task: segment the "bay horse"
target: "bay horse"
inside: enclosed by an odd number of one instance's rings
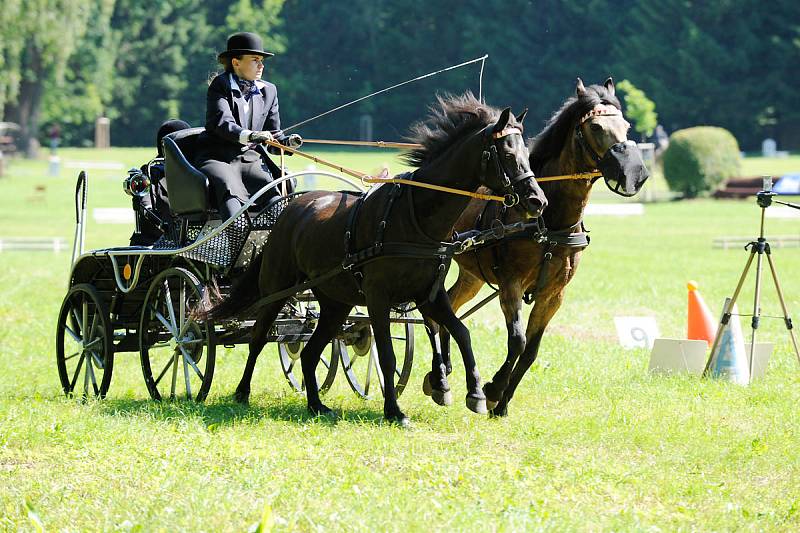
[[[461,351],[467,374],[467,406],[473,411],[486,413],[485,398],[475,363],[468,330],[452,311],[442,282],[448,258],[437,253],[452,234],[454,224],[468,204],[470,197],[418,187],[382,184],[365,195],[320,191],[308,192],[291,201],[279,217],[260,256],[233,287],[230,295],[205,313],[214,320],[238,314],[261,298],[290,289],[308,280],[315,280],[311,289],[319,303],[319,317],[316,328],[300,354],[309,410],[312,414],[336,415],[320,401],[315,372],[323,348],[332,340],[355,305],[367,305],[383,376],[394,376],[396,363],[390,336],[390,309],[401,303],[416,302],[422,315],[442,324],[455,339]],[[439,97],[428,118],[412,126],[410,140],[422,146],[406,153],[406,161],[416,168],[411,177],[413,181],[475,192],[481,186],[518,198],[526,217],[539,217],[547,202],[531,171],[521,123],[507,108],[502,111],[479,102],[470,92],[460,96]],[[253,369],[273,323],[289,295],[261,306],[253,329],[248,361],[235,395],[240,402],[248,400]],[[410,422],[397,403],[393,379],[387,378],[384,391],[384,418],[405,426]],[[367,261],[351,261],[358,253],[352,251],[378,251]]]
[[[494,245],[456,256],[459,269],[458,279],[448,292],[453,309],[457,310],[474,297],[485,283],[495,284],[499,291],[500,303],[507,327],[507,358],[484,390],[491,415],[503,416],[518,384],[536,358],[545,329],[563,301],[566,286],[574,276],[583,250],[589,244],[583,224],[583,214],[595,179],[565,179],[546,181],[549,176],[572,176],[600,169],[611,191],[623,196],[631,196],[640,190],[649,175],[636,144],[626,138],[630,124],[623,117],[612,78],[608,78],[603,85],[585,86],[578,77],[575,95],[567,99],[542,130],[529,144],[531,167],[541,184],[550,205],[543,215],[547,230],[541,243],[530,235],[503,239]],[[441,405],[448,405],[451,401],[446,375],[452,370],[449,353],[449,336],[443,330],[437,340],[435,325],[427,330],[433,347],[432,371],[424,377],[424,392]],[[512,223],[522,219],[516,209],[507,210],[473,200],[456,223],[456,231],[488,227],[497,222]],[[522,320],[522,299],[535,301],[524,330]]]

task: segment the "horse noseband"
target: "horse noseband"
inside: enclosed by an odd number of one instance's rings
[[[584,136],[581,127],[584,122],[590,118],[597,116],[621,116],[621,111],[611,105],[601,104],[583,116],[575,127],[575,135],[580,145],[590,156],[603,176],[605,182],[610,191],[624,197],[630,197],[638,193],[639,188],[632,192],[627,192],[624,181],[625,177],[624,164],[625,159],[629,156],[628,149],[633,141],[628,140],[616,143],[607,149],[605,154],[601,157],[587,141]]]

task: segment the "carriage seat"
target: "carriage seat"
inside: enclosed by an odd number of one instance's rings
[[[165,174],[171,209],[175,215],[192,215],[208,213],[212,204],[209,200],[209,186],[207,177],[189,162],[196,154],[198,136],[206,129],[199,127],[174,132],[164,137],[162,141],[165,159]]]

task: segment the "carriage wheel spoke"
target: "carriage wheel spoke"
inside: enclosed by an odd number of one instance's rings
[[[182,347],[181,350],[183,353],[183,371],[186,390],[187,399],[191,401],[192,397],[191,386],[190,379],[188,358],[186,353]]]
[[[205,339],[194,339],[190,340],[184,341],[181,343],[184,345],[192,345],[201,343],[205,343]]]
[[[164,278],[164,284],[165,290],[164,295],[165,301],[169,315],[171,326],[170,331],[173,335],[177,334],[178,327],[175,316],[175,311],[172,303],[170,287],[169,286],[168,279]]]
[[[166,328],[170,334],[175,335],[174,330],[172,326],[169,322],[160,312],[153,308],[152,309],[155,316],[162,324]]]
[[[80,344],[82,341],[81,337],[76,333],[68,326],[65,323],[64,329],[65,327],[65,330],[75,342]]]
[[[381,389],[383,392],[384,388],[385,382],[380,365],[379,359],[376,346],[373,344],[370,349],[370,358],[373,362]]]
[[[82,337],[84,341],[91,336],[91,332],[87,329],[88,315],[88,301],[84,299],[82,302],[82,312],[81,323]]]
[[[64,360],[65,362],[81,354],[81,352],[76,352],[64,358]]]
[[[182,347],[180,347],[181,351],[183,355],[185,364],[187,364],[191,366],[197,375],[202,381],[204,379],[203,375],[197,366],[195,361],[193,357]]]
[[[167,362],[167,363],[155,381],[155,386],[157,387],[159,383],[166,373],[172,363],[174,357],[174,353],[173,355]]]
[[[181,279],[179,290],[179,321],[178,326],[180,326],[175,329],[179,332],[179,337],[183,337],[184,330],[187,322],[186,319],[186,288],[184,283]]]
[[[82,324],[77,308],[73,307],[70,309],[74,322],[74,326],[80,330],[82,328]],[[80,340],[77,342],[81,342],[82,338],[83,331],[82,330],[76,333],[76,334]]]
[[[92,318],[92,323],[87,335],[88,337],[92,339],[91,343],[90,344],[97,340],[97,337],[95,337],[95,331],[99,317],[99,313],[97,312],[96,311]]]
[[[159,344],[155,344],[151,346],[150,347],[151,350],[156,349],[171,348],[171,345],[168,343],[161,343]]]
[[[80,358],[71,382],[70,385],[70,391],[74,391],[77,381],[79,375],[85,358],[85,353],[81,353],[81,358]]]
[[[91,360],[91,357],[87,361],[87,373],[90,377],[95,396],[99,395],[99,387],[98,389],[96,378]]]
[[[84,397],[88,397],[89,380],[91,372],[91,358],[86,356],[86,368],[84,374],[84,388],[83,386],[84,393]]]
[[[176,398],[177,371],[178,361],[177,353],[174,353],[172,359],[172,366],[173,372],[172,370],[171,391],[171,398]]]
[[[320,357],[320,362],[322,362],[324,366],[328,369],[330,369],[330,361],[323,357]]]
[[[367,372],[365,381],[364,392],[365,396],[369,394],[370,385],[371,381],[372,361],[371,355],[367,360]]]
[[[89,353],[91,354],[93,361],[94,359],[95,364],[99,369],[104,370],[104,363],[97,352],[90,350]]]
[[[91,342],[87,343],[84,347],[84,349],[92,349],[98,344],[102,342],[102,337],[95,337]]]

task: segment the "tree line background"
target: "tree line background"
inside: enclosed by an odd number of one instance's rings
[[[59,123],[63,144],[79,146],[91,142],[96,117],[110,117],[112,144],[120,146],[152,145],[157,127],[165,119],[179,117],[196,126],[203,125],[207,81],[221,68],[215,62],[230,32],[255,31],[263,36],[266,48],[278,54],[267,61],[264,77],[278,84],[283,125],[287,126],[368,93],[434,70],[489,53],[483,77],[483,95],[490,104],[530,109],[526,124],[535,132],[574,90],[576,75],[588,83],[601,83],[607,76],[629,80],[655,102],[658,120],[668,131],[701,124],[719,125],[733,132],[743,149],[756,149],[765,137],[777,138],[780,149],[800,149],[800,98],[795,79],[800,69],[800,1],[725,0],[703,3],[690,0],[635,1],[631,0],[351,0],[347,1],[303,0],[4,0],[0,16],[0,119],[22,125],[21,137],[45,139],[50,125]],[[412,121],[421,117],[438,92],[478,91],[478,63],[373,98],[295,130],[307,136],[355,138],[363,115],[371,115],[376,139],[398,140]]]

